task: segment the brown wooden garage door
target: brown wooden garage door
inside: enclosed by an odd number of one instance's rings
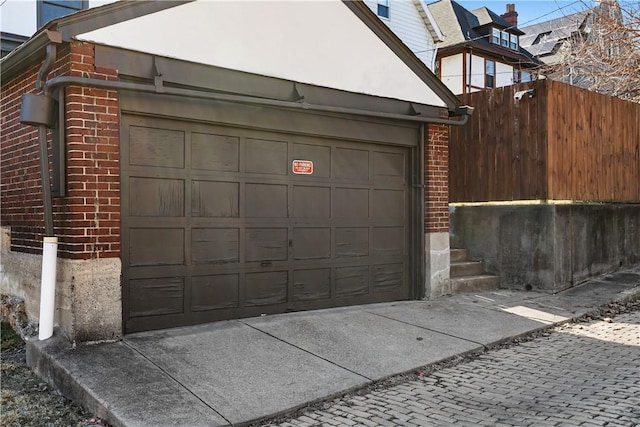
[[[122,223],[123,301],[126,332],[168,327],[280,312],[405,299],[409,297],[409,148],[275,133],[129,115],[122,118]]]

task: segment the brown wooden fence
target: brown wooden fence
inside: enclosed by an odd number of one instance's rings
[[[550,80],[542,80],[532,83],[507,87],[459,96],[464,103],[475,107],[474,114],[465,127],[452,126],[450,134],[450,202],[508,201],[515,200],[558,200],[640,202],[640,105],[609,97]],[[530,98],[526,95],[519,101],[514,100],[515,91],[534,88],[535,94]]]

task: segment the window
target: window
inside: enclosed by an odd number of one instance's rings
[[[538,34],[536,38],[532,44],[535,45],[541,43],[543,40],[544,39],[551,34],[551,31],[546,31],[548,32],[545,32]]]
[[[494,61],[486,60],[485,63],[485,87],[488,88],[494,88],[495,82],[495,63]]]
[[[533,80],[533,75],[527,71],[514,69],[513,74],[513,82],[516,83],[524,83],[529,82]]]
[[[83,9],[88,8],[88,0],[38,0],[37,9],[38,27],[42,26],[53,19],[65,16]]]
[[[510,37],[510,49],[518,51],[519,49],[519,43],[518,36],[513,34],[511,34]]]
[[[378,16],[386,18],[389,18],[389,0],[378,0],[377,5],[377,12]]]
[[[492,30],[492,36],[491,43],[499,45],[500,43],[500,32],[498,29],[494,28]]]
[[[507,32],[503,31],[501,31],[501,46],[505,47],[509,47],[509,35]]]

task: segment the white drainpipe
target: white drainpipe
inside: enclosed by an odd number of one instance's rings
[[[44,237],[43,244],[41,288],[39,323],[39,340],[45,340],[49,338],[53,335],[53,331],[55,308],[56,273],[57,267],[56,259],[57,255],[57,247],[58,241],[57,237]]]

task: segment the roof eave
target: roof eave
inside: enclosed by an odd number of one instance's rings
[[[7,81],[24,70],[29,65],[37,62],[44,56],[45,48],[49,43],[56,43],[58,44],[62,42],[62,38],[60,32],[44,29],[29,39],[5,57],[0,62],[0,78],[3,82]]]
[[[499,23],[491,22],[493,23],[488,23],[474,27],[472,28],[477,31],[479,30],[483,30],[487,28],[495,28],[493,27],[503,30],[507,30],[516,35],[520,36],[526,34],[521,30],[516,27],[510,26],[505,26]]]
[[[423,20],[426,27],[432,37],[436,42],[441,42],[445,40],[444,36],[442,32],[430,11],[429,8],[422,4],[422,0],[413,0],[416,7]]]
[[[71,41],[76,35],[111,25],[190,2],[195,0],[174,0],[160,1],[138,0],[124,0],[85,10],[50,21],[16,49],[0,60],[0,79],[5,82],[22,71],[31,64],[38,61],[43,57],[46,45],[52,42],[58,43]]]
[[[537,58],[532,55],[531,58],[520,52],[515,52],[507,51],[503,52],[488,48],[485,45],[471,41],[462,42],[439,48],[438,53],[439,58],[448,54],[457,53],[471,47],[475,51],[481,52],[496,57],[503,57],[519,63],[522,65],[528,65],[532,67],[538,66],[543,63]]]
[[[57,21],[58,29],[62,35],[64,41],[69,41],[78,34],[81,34],[153,13],[191,2],[195,0],[166,0],[162,1],[136,0],[122,0],[117,2],[86,10],[79,14],[74,14],[64,17]]]

